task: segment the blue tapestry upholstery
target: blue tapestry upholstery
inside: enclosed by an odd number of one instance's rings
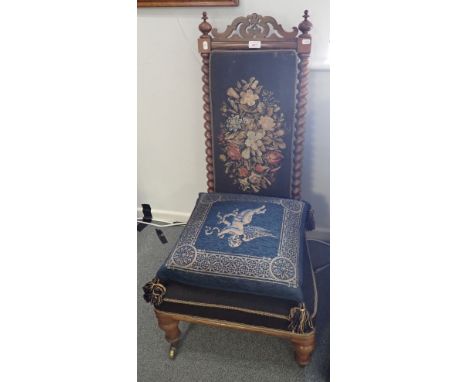
[[[261,195],[291,198],[293,135],[295,123],[295,108],[297,76],[297,54],[293,49],[279,51],[212,51],[210,59],[210,84],[215,192],[234,193],[247,193]]]
[[[218,290],[183,284],[168,280],[165,284],[167,289],[163,303],[156,308],[161,311],[215,319],[271,328],[290,332],[290,324],[289,315],[292,307],[297,306],[297,302],[268,296],[262,296],[245,293]],[[315,254],[317,249],[313,242],[309,242],[309,257],[306,252],[303,259],[303,288],[304,302],[310,312],[314,313],[317,299],[310,254]],[[311,331],[313,327],[309,327],[307,332]]]
[[[164,264],[157,273],[157,277],[164,285],[168,281],[175,281],[189,285],[289,299],[298,302],[304,302],[302,290],[305,223],[309,207],[308,203],[296,200],[241,194],[201,193],[188,223]]]

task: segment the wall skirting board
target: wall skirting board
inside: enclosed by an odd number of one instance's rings
[[[181,222],[186,223],[191,215],[191,212],[186,212],[172,211],[157,209],[152,209],[151,212],[154,220],[171,223],[174,222]],[[143,218],[142,208],[137,206],[137,214],[138,218]]]
[[[186,223],[191,215],[191,212],[167,211],[169,210],[152,209],[151,211],[153,218],[153,220],[163,222],[173,223],[174,222],[179,222]],[[316,227],[315,231],[318,232],[329,233],[330,231],[328,228]],[[143,216],[141,207],[137,207],[137,216],[140,220]],[[310,232],[307,232],[307,239],[309,236]]]

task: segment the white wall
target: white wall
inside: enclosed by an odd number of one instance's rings
[[[138,8],[138,204],[149,203],[156,212],[167,211],[171,215],[178,214],[182,218],[191,212],[198,193],[206,190],[206,180],[201,91],[201,60],[197,50],[198,27],[202,10],[207,10],[211,24],[221,30],[234,18],[254,12],[275,17],[287,31],[299,24],[304,9],[308,9],[313,23],[308,122],[306,137],[303,185],[303,198],[311,203],[316,212],[318,229],[329,230],[329,72],[327,68],[329,33],[329,4],[327,0],[299,1],[241,0],[239,7],[175,8]]]

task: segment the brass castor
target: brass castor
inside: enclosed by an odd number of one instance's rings
[[[176,347],[172,345],[171,344],[169,351],[169,359],[171,359],[171,360],[175,359],[176,353]]]

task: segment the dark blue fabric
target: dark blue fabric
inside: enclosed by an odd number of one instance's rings
[[[310,240],[308,243],[310,258],[312,262],[319,296],[317,314],[315,322],[316,326],[317,338],[318,343],[329,344],[330,308],[330,246],[320,241],[314,240]]]
[[[227,193],[247,193],[266,196],[291,197],[293,134],[295,123],[295,109],[297,74],[297,53],[293,50],[269,51],[216,51],[212,52],[210,60],[210,83],[215,191]]]
[[[289,199],[236,194],[201,193],[188,223],[164,264],[156,275],[162,281],[174,281],[195,286],[263,295],[301,302],[304,298],[301,288],[303,280],[303,270],[305,223],[309,208],[308,203]]]

